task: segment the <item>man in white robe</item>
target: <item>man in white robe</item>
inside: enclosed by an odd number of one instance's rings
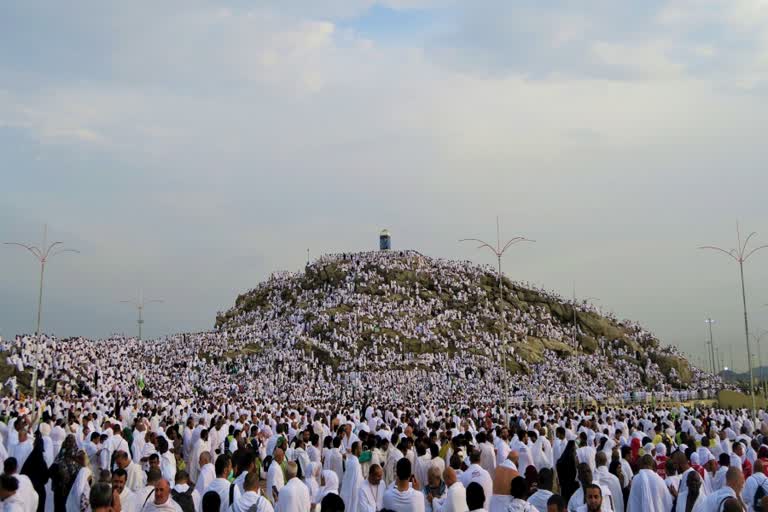
[[[275,512],[309,512],[311,504],[308,487],[297,477],[298,471],[298,465],[294,462],[289,462],[286,466],[286,474],[287,484],[280,489]]]
[[[465,489],[471,482],[477,482],[482,486],[486,497],[485,507],[487,511],[491,497],[493,494],[493,481],[489,473],[479,465],[481,456],[479,450],[475,449],[470,452],[470,466],[461,475],[460,480]]]
[[[678,488],[678,493],[675,511],[678,512],[685,512],[688,495],[688,482],[689,474],[696,471],[691,467],[687,457],[683,452],[677,451],[672,455],[673,462],[677,465],[680,476],[680,482]],[[706,491],[703,485],[701,485],[701,478],[699,478],[699,494],[702,500],[706,495]],[[693,452],[692,457],[697,456],[697,454]]]
[[[415,463],[414,475],[421,485],[423,486],[427,484],[428,472],[432,464],[432,459],[431,454],[423,444],[420,444],[417,448],[417,457]]]
[[[383,504],[383,508],[397,512],[424,512],[425,508],[425,502],[424,497],[420,490],[411,484],[412,467],[410,461],[404,457],[397,462],[396,471],[396,482],[386,490],[384,495]]]
[[[189,461],[191,454],[193,446],[193,438],[194,424],[191,416],[187,421],[186,426],[183,431],[182,440],[183,443],[182,452],[184,460]]]
[[[18,442],[14,444],[8,456],[15,458],[19,468],[22,468],[33,448],[33,441],[29,437],[26,429],[24,428],[18,431]]]
[[[594,473],[594,482],[606,487],[610,490],[611,494],[613,510],[616,512],[624,512],[623,493],[621,483],[617,477],[608,471],[608,458],[605,452],[602,451],[596,454],[596,469]]]
[[[211,454],[207,451],[200,454],[200,459],[199,461],[200,469],[197,481],[195,483],[195,488],[200,489],[206,489],[211,482],[216,478],[216,474],[214,465],[211,461]]]
[[[220,512],[227,512],[231,504],[236,502],[240,497],[240,493],[239,488],[228,480],[228,476],[232,469],[231,459],[227,454],[222,454],[217,457],[215,465],[216,477],[203,491],[203,496],[209,492],[214,492],[218,494],[220,498]]]
[[[453,468],[447,467],[442,475],[447,488],[447,493],[444,499],[432,499],[432,508],[433,512],[466,512],[468,509],[466,498],[466,490],[463,484],[459,481]]]
[[[329,453],[324,464],[324,468],[335,472],[340,482],[343,482],[343,457],[340,450],[341,442],[341,438],[337,437],[333,439],[333,447]]]
[[[743,474],[739,468],[731,467],[726,471],[726,483],[724,487],[708,496],[700,505],[697,512],[719,512],[723,509],[723,505],[726,500],[730,498],[737,500],[740,505],[741,503],[740,497],[745,484]]]
[[[133,434],[132,449],[133,461],[138,464],[141,460],[145,443],[146,431],[146,425],[143,420],[137,422]]]
[[[346,467],[341,485],[341,491],[340,495],[345,504],[346,509],[353,511],[357,509],[357,504],[359,488],[364,479],[360,463],[358,458],[361,453],[360,441],[355,441],[351,447],[351,451],[348,455],[346,461]]]
[[[119,494],[121,507],[121,512],[137,512],[137,509],[140,504],[136,503],[136,499],[135,494],[126,486],[127,476],[125,470],[118,468],[112,474],[111,482],[113,489]]]
[[[196,482],[199,474],[200,468],[199,462],[201,453],[206,452],[212,453],[208,439],[208,431],[204,429],[200,433],[200,437],[194,443],[190,455],[188,470],[191,480]]]
[[[493,445],[488,440],[484,432],[482,432],[477,434],[478,448],[481,453],[480,462],[480,466],[487,471],[492,479],[494,475],[496,466],[496,456]]]
[[[100,442],[100,434],[97,432],[93,432],[88,438],[88,440],[83,442],[82,449],[86,452],[93,474],[98,475],[100,470],[99,450],[101,449]]]
[[[127,441],[122,437],[122,433],[117,424],[114,430],[114,434],[109,438],[106,444],[108,451],[108,460],[111,460],[114,453],[121,451],[127,454],[129,453],[129,447]],[[56,443],[54,440],[54,458],[58,453],[56,447]],[[54,433],[56,428],[54,427]],[[53,439],[53,432],[52,437]]]
[[[248,474],[256,471],[255,461],[253,456],[249,453],[245,453],[241,455],[238,464],[238,469],[242,472],[234,478],[234,482],[242,492],[245,492],[244,484]]]
[[[285,485],[283,471],[281,465],[285,456],[283,450],[280,448],[275,448],[273,459],[267,471],[266,486],[266,496],[273,505],[277,503],[280,489]]]
[[[507,428],[502,428],[500,435],[494,438],[494,447],[496,451],[496,466],[500,465],[507,459],[508,455],[511,450],[509,443],[509,432]]]
[[[162,479],[162,475],[159,469],[152,469],[147,474],[147,482],[144,487],[135,492],[136,502],[140,508],[148,501],[153,493],[158,482]]]
[[[656,463],[651,455],[644,455],[640,461],[638,473],[633,477],[627,507],[627,512],[666,512],[672,509],[673,498],[664,481],[655,471],[656,467]]]
[[[613,512],[612,497],[610,489],[606,486],[595,482],[593,477],[593,473],[587,462],[578,463],[577,469],[577,473],[580,486],[569,499],[567,508],[570,512],[574,512],[586,502],[586,496],[585,489],[590,485],[595,484],[600,486],[602,491],[601,495],[602,499],[601,510],[604,512]]]
[[[17,479],[10,477],[8,478],[0,477],[0,498],[2,505],[3,512],[25,512],[25,505],[20,496],[18,490],[19,483]]]
[[[705,489],[703,484],[703,480],[697,470],[686,471],[685,486],[684,490],[678,494],[677,500],[682,512],[687,511],[690,502],[691,511],[698,510],[702,503],[706,498]]]
[[[351,453],[352,445],[355,442],[359,442],[358,436],[352,431],[353,424],[347,421],[342,432],[341,447],[341,451],[347,454]]]
[[[590,469],[594,472],[596,466],[595,465],[596,450],[594,447],[587,444],[586,440],[584,440],[582,435],[582,445],[578,448],[576,453],[577,457],[579,463],[587,463],[590,467]]]
[[[358,494],[358,500],[356,512],[377,512],[383,508],[383,499],[386,488],[383,479],[383,469],[377,464],[371,464],[368,477],[361,485]]]
[[[14,458],[9,458],[4,461],[4,474],[15,478],[19,484],[16,496],[21,499],[25,506],[24,512],[35,512],[37,509],[39,497],[31,481],[28,476],[18,474],[18,467]]]
[[[758,489],[762,487],[765,492],[765,495],[768,495],[768,479],[763,471],[764,466],[761,460],[756,460],[753,466],[753,474],[748,478],[746,480],[742,494],[742,497],[750,512],[753,512],[755,497]]]
[[[62,425],[64,425],[63,420],[61,420],[56,422],[52,428],[50,434],[50,438],[53,445],[53,456],[56,457],[60,450],[64,440],[67,434]],[[110,456],[115,451],[117,446],[122,438],[113,441],[110,437]],[[127,451],[129,446],[125,442],[124,446],[124,450]]]
[[[161,479],[155,487],[155,492],[149,500],[140,510],[140,512],[182,512],[181,507],[171,498],[170,485],[167,480]]]
[[[537,491],[526,500],[539,512],[547,512],[548,508],[547,503],[549,499],[553,494],[552,490],[553,484],[554,474],[552,470],[548,468],[543,468],[539,475]]]
[[[188,493],[192,499],[194,506],[194,510],[197,512],[201,512],[202,496],[199,491],[193,488],[190,493],[190,487],[191,489],[188,473],[184,470],[181,471],[177,471],[175,477],[175,484],[172,489],[172,498],[177,495],[186,494]]]
[[[386,457],[384,468],[385,485],[390,486],[396,479],[396,472],[395,470],[397,462],[404,457],[404,446],[401,442],[401,445],[397,447],[390,447]]]
[[[257,473],[253,472],[249,472],[246,477],[243,484],[244,490],[239,499],[235,503],[233,507],[233,512],[274,512],[273,506],[265,497],[260,494],[259,487],[259,477]]]
[[[157,443],[158,451],[160,454],[160,464],[163,477],[170,482],[175,481],[175,476],[177,468],[176,460],[174,454],[170,452],[168,442],[165,437],[158,436]]]
[[[115,457],[115,461],[118,467],[126,471],[127,477],[126,486],[134,493],[146,486],[146,474],[139,465],[134,463],[125,451],[118,451]]]

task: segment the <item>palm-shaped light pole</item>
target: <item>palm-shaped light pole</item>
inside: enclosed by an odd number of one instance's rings
[[[576,346],[577,320],[577,307],[576,286],[574,281],[573,288],[573,319],[572,338],[572,342],[574,349]],[[586,303],[590,301],[599,301],[599,298],[590,296],[582,299],[582,303]]]
[[[23,248],[30,252],[40,263],[40,272],[38,302],[37,318],[35,334],[36,338],[36,342],[32,382],[33,412],[37,412],[36,400],[37,392],[37,377],[39,362],[39,356],[41,332],[42,308],[42,302],[44,282],[44,274],[46,263],[52,258],[63,253],[80,253],[76,249],[63,248],[63,242],[58,241],[49,244],[47,237],[47,225],[44,225],[42,243],[39,247],[17,242],[5,242],[4,245],[9,245]]]
[[[709,340],[707,343],[709,347],[708,351],[710,356],[711,368],[713,375],[717,373],[715,370],[714,349],[713,332],[712,325],[716,323],[716,320],[710,318],[706,318],[704,322],[708,324],[709,332]]]
[[[754,334],[752,335],[757,345],[758,365],[759,370],[758,374],[758,378],[760,382],[759,388],[763,391],[765,386],[764,377],[763,363],[762,362],[760,344],[762,339],[767,335],[768,335],[768,331],[762,330],[761,334]]]
[[[499,219],[497,215],[496,221],[497,233],[497,240],[495,246],[483,240],[472,238],[458,240],[461,242],[475,242],[479,244],[478,249],[488,249],[497,257],[497,271],[499,291],[499,310],[501,318],[502,340],[502,363],[504,371],[504,377],[503,382],[505,398],[505,413],[508,418],[509,412],[509,398],[506,359],[506,339],[504,326],[503,297],[502,269],[501,264],[502,258],[505,252],[513,246],[522,242],[534,242],[536,241],[520,236],[515,237],[508,240],[502,245],[501,240]]]
[[[137,308],[138,314],[138,339],[141,340],[142,338],[142,327],[144,322],[143,317],[143,311],[145,306],[149,304],[156,303],[163,303],[163,300],[159,299],[145,299],[143,296],[143,291],[139,290],[139,297],[137,301],[129,300],[119,301],[123,303],[129,304]]]
[[[739,226],[737,222],[737,236],[738,248],[728,250],[714,246],[704,246],[699,248],[717,251],[723,253],[737,262],[739,266],[742,297],[745,332],[745,337],[747,348],[747,359],[749,370],[753,423],[756,419],[756,403],[754,389],[754,381],[749,328],[745,289],[744,270],[744,264],[753,255],[759,251],[768,247],[768,245],[761,245],[749,250],[749,242],[756,233],[754,232],[750,233],[742,243]]]

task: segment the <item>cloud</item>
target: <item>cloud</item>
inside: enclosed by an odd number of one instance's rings
[[[430,254],[465,258],[477,255],[455,245],[456,233],[485,237],[484,223],[500,213],[505,226],[540,240],[536,250],[515,255],[513,274],[567,290],[575,278],[607,304],[693,346],[698,334],[657,310],[684,303],[700,309],[730,289],[725,282],[709,297],[701,289],[701,275],[714,272],[709,263],[685,261],[693,247],[730,232],[733,215],[764,219],[763,125],[768,113],[761,88],[765,70],[759,23],[744,31],[749,16],[720,2],[694,12],[682,1],[630,5],[604,1],[548,5],[537,2],[378,2],[388,8],[436,12],[421,38],[396,39],[356,29],[355,19],[376,14],[371,1],[224,4],[197,1],[40,9],[21,3],[6,31],[14,49],[0,48],[0,62],[0,152],[16,172],[5,188],[0,230],[19,229],[50,219],[84,250],[51,290],[51,300],[77,308],[66,294],[90,289],[83,311],[96,307],[109,319],[110,303],[134,294],[137,282],[178,307],[167,315],[164,330],[208,328],[216,311],[274,269],[300,268],[306,254],[367,248],[382,225],[394,230],[398,247],[415,246]],[[0,291],[22,297],[27,283],[6,272]],[[74,334],[89,316],[71,310],[61,329]],[[99,335],[114,331],[113,322],[93,320],[87,327]],[[30,52],[28,33],[43,34]],[[14,318],[0,314],[0,322],[13,326]]]
[[[662,41],[639,45],[630,45],[602,42],[598,41],[593,44],[592,52],[598,63],[611,69],[625,72],[627,76],[638,78],[652,79],[659,80],[682,76],[684,70],[683,66],[672,61],[666,54],[668,46]]]

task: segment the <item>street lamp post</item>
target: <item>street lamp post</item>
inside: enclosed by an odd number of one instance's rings
[[[764,374],[763,365],[761,355],[760,343],[763,337],[768,336],[768,331],[763,331],[760,335],[752,334],[757,346],[758,358],[758,378],[760,382],[760,388],[763,394],[765,389]]]
[[[577,304],[576,289],[575,283],[574,281],[573,290],[573,318],[572,339],[572,343],[575,349],[577,345],[576,339],[577,323],[577,313],[576,302]],[[596,297],[587,297],[581,300],[586,303],[591,300],[601,300]]]
[[[64,253],[80,253],[76,249],[62,248],[63,242],[58,241],[49,244],[47,237],[47,225],[44,225],[42,243],[40,247],[30,245],[16,242],[6,242],[3,244],[17,246],[23,248],[30,252],[40,263],[40,271],[38,297],[38,303],[36,327],[35,333],[36,341],[33,372],[32,373],[32,388],[33,410],[36,424],[38,418],[37,399],[37,382],[41,339],[42,305],[45,266],[48,261],[55,256]]]
[[[704,322],[708,324],[709,332],[709,343],[708,341],[709,349],[709,353],[712,371],[713,374],[715,374],[714,347],[712,325],[717,322],[711,318],[707,318]]]
[[[720,357],[720,351],[719,347],[715,347],[715,358],[717,374],[718,374],[722,371],[722,367]]]
[[[143,317],[143,310],[146,305],[153,303],[163,303],[163,300],[159,299],[143,299],[143,291],[139,290],[139,297],[137,301],[126,300],[119,302],[130,304],[137,308],[138,314],[138,340],[142,340],[142,327],[144,322]]]
[[[501,322],[502,336],[502,363],[504,372],[504,382],[503,382],[505,398],[505,414],[508,419],[509,413],[509,398],[506,359],[506,346],[505,319],[503,308],[503,289],[501,259],[504,254],[509,248],[521,242],[534,242],[536,241],[519,236],[509,239],[502,247],[501,242],[499,219],[497,215],[496,221],[497,233],[497,239],[495,247],[483,240],[471,238],[458,240],[461,242],[474,242],[479,243],[478,249],[487,248],[497,257],[497,268],[499,292],[499,310]]]
[[[764,245],[748,250],[748,245],[752,237],[757,234],[754,232],[750,233],[742,243],[739,226],[737,222],[737,236],[738,248],[727,250],[714,246],[704,246],[699,248],[718,251],[730,257],[738,263],[740,276],[746,344],[747,346],[747,360],[749,369],[750,387],[750,391],[752,403],[752,418],[754,423],[756,420],[756,403],[754,389],[753,370],[750,339],[745,287],[744,270],[744,263],[754,254],[759,251],[768,247],[768,245]]]

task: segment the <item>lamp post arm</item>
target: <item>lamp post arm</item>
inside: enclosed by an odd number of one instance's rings
[[[535,240],[528,239],[524,237],[515,237],[507,242],[503,248],[501,250],[502,255],[508,248],[518,243],[523,242],[535,242]]]
[[[21,247],[27,250],[35,256],[40,261],[43,257],[43,256],[39,248],[32,246],[20,243],[12,242],[5,242],[4,245],[9,245]]]
[[[744,262],[745,261],[751,257],[752,255],[761,250],[764,249],[768,248],[768,244],[760,246],[759,246],[753,249],[748,253],[746,255],[744,258]]]
[[[705,249],[718,251],[730,257],[736,261],[739,261],[739,258],[735,255],[733,254],[735,250],[727,251],[724,249],[718,247],[712,246],[702,246],[698,248],[701,249]]]

